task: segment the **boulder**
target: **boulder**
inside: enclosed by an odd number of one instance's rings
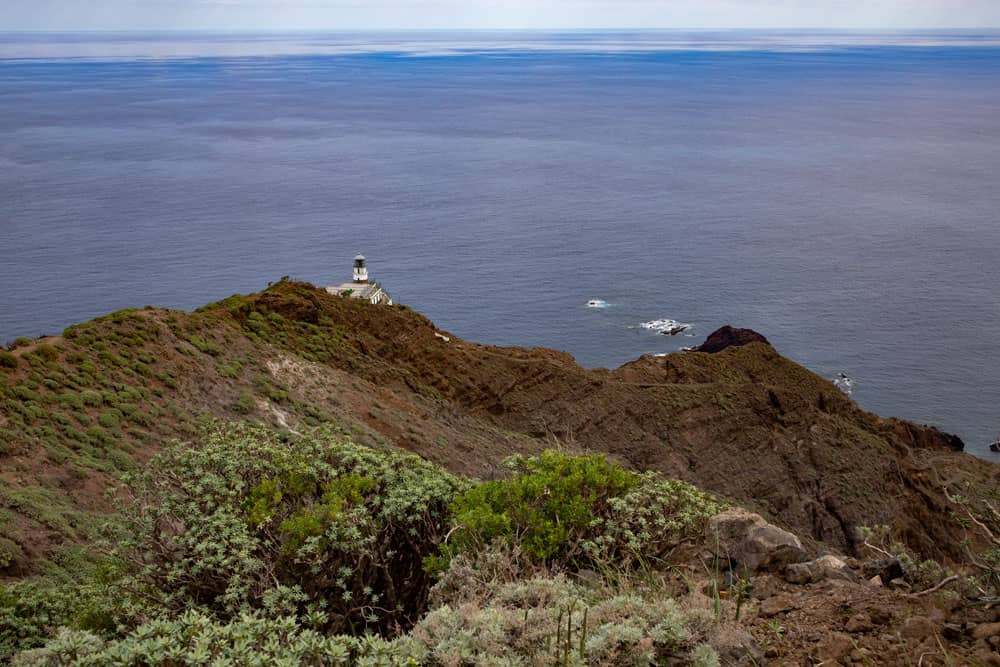
[[[719,557],[731,561],[734,571],[780,571],[790,564],[803,561],[806,557],[800,540],[793,534],[769,523],[759,515],[740,509],[733,509],[719,514],[710,520],[706,533],[708,543]]]
[[[854,581],[855,577],[844,561],[835,556],[827,555],[811,561],[791,564],[785,568],[785,580],[795,584],[804,584],[836,579],[850,581]]]

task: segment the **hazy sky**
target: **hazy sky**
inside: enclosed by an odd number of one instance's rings
[[[376,29],[607,28],[743,28],[790,27],[897,29],[901,28],[1000,27],[1000,0],[0,0],[0,30],[169,30],[186,29],[281,30],[288,29],[331,30]]]

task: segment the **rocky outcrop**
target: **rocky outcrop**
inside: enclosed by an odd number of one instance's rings
[[[729,348],[741,346],[756,342],[770,345],[769,341],[761,334],[750,329],[741,329],[726,325],[709,335],[705,342],[693,349],[694,351],[708,353],[717,353]]]
[[[805,560],[806,554],[798,537],[768,522],[761,516],[741,509],[732,509],[713,517],[707,526],[706,539],[709,547],[715,550],[717,556],[730,562],[730,567],[737,572],[780,571],[790,564]]]

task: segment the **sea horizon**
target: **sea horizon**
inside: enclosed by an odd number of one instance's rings
[[[530,31],[507,31],[359,31],[335,33],[99,32],[0,34],[0,185],[6,210],[0,248],[0,340],[57,333],[65,326],[122,308],[150,305],[188,309],[289,275],[323,285],[342,282],[356,252],[369,256],[373,274],[399,299],[463,338],[486,344],[553,347],[573,354],[584,366],[614,367],[644,354],[664,354],[699,341],[722,323],[755,328],[784,354],[830,379],[843,372],[855,380],[853,397],[867,410],[937,426],[961,436],[979,457],[1000,427],[1000,362],[980,350],[1000,333],[1000,312],[996,173],[1000,172],[1000,30],[834,31]],[[693,325],[674,338],[640,326],[663,318]],[[609,308],[586,308],[589,299],[605,300]]]

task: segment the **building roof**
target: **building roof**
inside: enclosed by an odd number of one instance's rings
[[[357,261],[363,261],[366,259],[363,255],[359,254],[354,258],[356,262]]]
[[[350,296],[357,298],[369,298],[382,289],[378,282],[363,283],[347,282],[339,285],[329,286],[325,288],[327,292],[336,295],[341,295],[350,292]]]

